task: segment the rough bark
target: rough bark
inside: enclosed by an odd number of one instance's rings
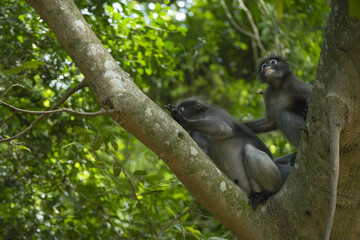
[[[281,207],[281,211],[276,211],[274,219],[280,219],[277,225],[284,230],[284,234],[298,239],[319,239],[323,238],[328,211],[330,194],[329,188],[331,171],[330,162],[330,143],[332,142],[329,122],[335,120],[336,125],[340,125],[345,118],[346,122],[340,136],[340,170],[335,217],[331,234],[331,239],[358,239],[360,235],[360,193],[359,189],[360,171],[360,163],[359,159],[360,153],[359,143],[360,139],[360,126],[358,122],[360,118],[360,99],[359,95],[360,83],[360,71],[358,66],[360,61],[360,21],[349,16],[347,1],[337,0],[333,2],[332,9],[325,32],[325,38],[320,59],[314,88],[307,119],[309,134],[304,134],[299,151],[301,158],[297,159],[296,166],[288,180],[287,185],[292,187],[283,189],[281,197],[276,198],[276,206],[285,205],[291,209],[286,212],[287,207]],[[287,215],[288,221],[280,220],[283,215]]]
[[[360,116],[360,100],[358,96],[360,87],[360,73],[357,66],[360,62],[360,25],[359,21],[349,18],[345,1],[339,0],[334,2],[321,57],[312,102],[308,114],[309,136],[303,137],[295,168],[282,190],[254,213],[247,204],[246,196],[234,184],[218,171],[214,164],[206,157],[191,139],[188,134],[159,107],[137,88],[128,74],[121,69],[99,41],[86,22],[72,0],[26,0],[44,20],[90,84],[101,105],[106,108],[114,108],[120,111],[119,117],[113,116],[119,124],[159,155],[197,200],[231,231],[241,239],[316,239],[323,236],[328,209],[330,165],[329,160],[329,120],[327,116],[328,110],[324,96],[334,94],[346,104],[348,113],[348,122],[341,134],[341,154],[338,204],[332,233],[334,238],[353,239],[359,235],[359,197],[360,170],[357,156],[359,156],[360,126],[357,122]]]

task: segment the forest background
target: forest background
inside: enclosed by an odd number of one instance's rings
[[[143,239],[159,237],[166,239],[232,239],[232,234],[216,220],[202,206],[195,203],[192,196],[159,157],[107,116],[83,117],[63,112],[52,114],[23,136],[9,143],[0,143],[0,235],[5,239]],[[259,118],[264,114],[263,96],[255,93],[266,88],[258,80],[256,70],[258,60],[269,54],[280,54],[287,58],[294,73],[302,80],[313,84],[323,40],[323,32],[330,9],[326,1],[289,0],[222,1],[119,1],[85,0],[75,2],[94,32],[105,47],[145,94],[160,106],[192,96],[199,97],[224,108],[241,122]],[[67,90],[85,79],[48,27],[25,1],[6,0],[0,9],[0,100],[20,108],[31,110],[47,110],[63,96]],[[0,106],[0,134],[2,138],[15,135],[36,119],[37,115],[15,112],[4,106]],[[62,106],[79,111],[96,112],[101,108],[91,89],[83,89],[69,98]],[[275,157],[290,153],[296,150],[277,132],[260,135]]]

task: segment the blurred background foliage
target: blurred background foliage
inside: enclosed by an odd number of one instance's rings
[[[80,117],[61,113],[52,115],[38,124],[34,129],[15,141],[0,144],[0,239],[155,239],[157,234],[160,239],[233,239],[232,235],[214,219],[205,209],[193,203],[193,198],[162,161],[137,140],[106,117]],[[287,1],[197,0],[134,1],[76,0],[77,5],[92,28],[104,45],[121,66],[130,74],[140,89],[161,106],[191,96],[198,96],[226,109],[240,121],[260,118],[264,113],[263,96],[255,93],[266,87],[258,82],[256,74],[256,63],[267,54],[280,54],[287,58],[294,72],[302,80],[313,83],[322,43],[322,32],[329,10],[326,1],[292,0]],[[63,96],[66,91],[81,81],[83,77],[46,25],[25,1],[5,0],[0,9],[0,99],[15,106],[32,110],[46,110]],[[14,112],[0,105],[0,137],[12,136],[28,126],[37,116]],[[97,111],[99,106],[90,89],[84,89],[70,97],[64,106],[80,111]],[[276,157],[294,150],[278,132],[260,135]]]

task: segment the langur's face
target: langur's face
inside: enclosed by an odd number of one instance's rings
[[[263,60],[260,65],[259,70],[260,77],[263,82],[267,82],[268,83],[275,79],[279,79],[283,77],[288,73],[291,72],[291,71],[287,62],[287,61],[279,57],[270,57]]]
[[[179,113],[184,117],[190,119],[196,119],[202,116],[200,115],[205,111],[206,107],[206,106],[199,101],[195,99],[188,99],[183,101],[178,105],[178,107]]]

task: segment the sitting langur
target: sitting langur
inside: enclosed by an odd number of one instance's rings
[[[259,73],[261,81],[267,83],[268,86],[264,93],[264,97],[266,113],[265,117],[259,120],[247,122],[243,123],[255,133],[261,133],[270,131],[279,129],[283,134],[294,146],[299,146],[301,134],[301,129],[305,124],[305,115],[312,91],[312,85],[301,81],[294,76],[286,60],[280,57],[268,57],[262,61],[259,67]]]
[[[246,192],[249,198],[249,202],[255,210],[257,204],[266,200],[280,189],[283,183],[282,180],[284,174],[280,172],[278,166],[273,162],[271,153],[264,143],[252,132],[245,126],[239,123],[229,114],[224,110],[220,108],[209,106],[196,99],[188,99],[181,102],[178,106],[170,105],[165,106],[171,113],[173,117],[185,130],[189,131],[191,136],[200,147],[214,162],[220,170]]]

